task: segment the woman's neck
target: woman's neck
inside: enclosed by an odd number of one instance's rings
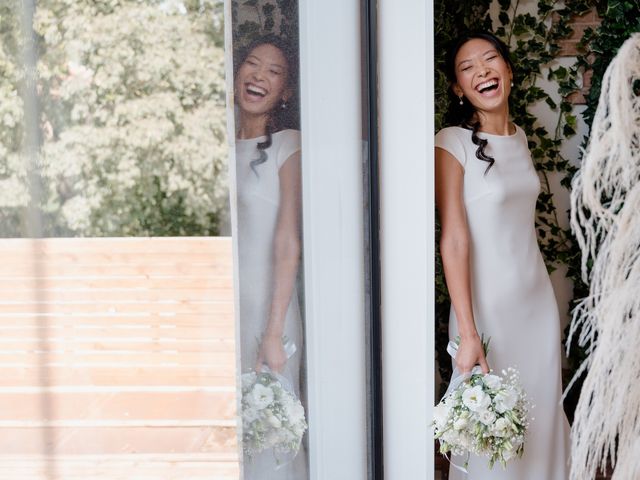
[[[496,135],[512,135],[513,133],[512,125],[509,119],[509,112],[507,108],[499,112],[479,112],[479,119],[481,126],[479,131]]]
[[[243,114],[242,111],[239,115],[239,127],[236,138],[241,139],[248,139],[260,137],[266,134],[267,124],[267,115],[257,115]]]

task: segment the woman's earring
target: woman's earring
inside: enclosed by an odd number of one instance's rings
[[[281,104],[281,109],[283,109],[283,110],[287,108],[287,104],[285,100],[283,100]]]
[[[464,104],[463,100],[463,96],[460,96],[459,99],[459,104],[462,105]]]
[[[513,81],[511,81],[510,86],[513,87],[514,85]]]

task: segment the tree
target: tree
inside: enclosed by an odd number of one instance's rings
[[[38,37],[40,54],[38,67],[43,139],[41,154],[41,172],[45,188],[42,213],[48,219],[46,234],[108,236],[135,235],[216,235],[227,208],[226,137],[224,69],[219,1],[160,1],[118,0],[99,2],[88,0],[47,0],[38,3],[34,25]],[[20,206],[2,205],[2,210],[15,212]]]

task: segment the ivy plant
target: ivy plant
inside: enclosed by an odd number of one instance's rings
[[[291,41],[292,45],[298,45],[298,0],[232,0],[232,17],[234,24],[233,32],[234,50],[245,47],[258,37],[270,34],[276,34]]]

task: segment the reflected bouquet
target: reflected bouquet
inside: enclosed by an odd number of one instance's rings
[[[484,374],[476,367],[468,378],[454,377],[452,384],[442,400],[435,406],[433,424],[436,439],[440,441],[440,452],[446,455],[449,451],[457,455],[467,454],[467,460],[462,470],[466,470],[470,453],[488,457],[490,469],[498,461],[504,468],[508,460],[515,457],[521,457],[524,451],[524,444],[526,432],[529,425],[528,414],[532,407],[520,383],[518,372],[512,368],[502,371],[503,376]],[[451,342],[449,348],[450,352],[454,358],[457,345]]]
[[[294,457],[299,450],[302,438],[307,428],[304,409],[300,401],[285,378],[269,371],[259,373],[251,372],[242,375],[242,405],[243,441],[244,453],[251,457],[267,449],[272,448],[276,456],[287,456]]]

